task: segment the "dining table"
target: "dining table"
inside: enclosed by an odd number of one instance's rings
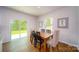
[[[52,35],[53,37],[53,34],[42,32],[40,32],[41,39],[42,38],[44,41],[44,52],[48,51],[47,50],[47,42]]]

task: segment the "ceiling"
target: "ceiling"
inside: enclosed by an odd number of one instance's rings
[[[50,12],[53,11],[58,10],[56,9],[61,8],[61,6],[9,6],[7,7],[21,12],[22,12],[30,14],[30,15],[39,16]]]

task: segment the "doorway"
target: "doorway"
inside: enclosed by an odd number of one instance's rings
[[[27,37],[27,24],[26,20],[15,20],[11,23],[10,27],[11,25],[10,29],[11,27],[11,40],[22,39]]]

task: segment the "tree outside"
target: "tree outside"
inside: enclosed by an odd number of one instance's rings
[[[14,37],[18,36],[19,35],[23,36],[26,32],[27,34],[27,27],[26,26],[27,24],[25,20],[15,20],[11,25],[11,36]]]
[[[45,25],[46,23],[46,29],[51,29],[52,23],[51,19],[49,18],[47,18]]]
[[[26,22],[25,20],[20,20],[22,21],[16,20],[15,20],[12,25],[11,27],[12,31],[11,30],[12,35],[16,34],[25,33],[27,31]]]

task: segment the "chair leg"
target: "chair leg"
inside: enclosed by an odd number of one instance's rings
[[[40,46],[39,51],[41,51],[41,43]]]
[[[47,48],[49,52],[52,52],[52,47],[49,45],[47,45]]]
[[[51,52],[50,51],[52,50],[50,45],[47,44],[46,47],[47,51]]]
[[[52,47],[50,45],[50,52],[52,52]]]
[[[57,44],[57,51],[59,51],[59,46]]]
[[[46,53],[47,51],[47,43],[46,45]]]

